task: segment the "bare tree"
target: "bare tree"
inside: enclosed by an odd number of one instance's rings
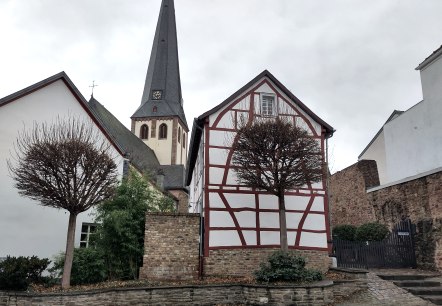
[[[59,118],[52,124],[43,123],[34,125],[31,131],[22,130],[17,139],[15,145],[15,153],[8,162],[8,168],[20,195],[36,200],[41,205],[70,211],[67,235],[65,259],[62,281],[62,288],[69,288],[73,256],[76,220],[78,214],[111,197],[117,182],[117,167],[110,152],[110,145],[98,132],[93,129],[92,123],[87,123],[78,119],[70,118],[65,120]]]
[[[313,138],[303,129],[283,120],[277,119],[265,119],[242,125],[239,129],[232,146],[233,152],[232,159],[239,183],[254,188],[265,190],[278,197],[280,229],[280,244],[283,251],[288,251],[286,217],[284,196],[286,191],[301,187],[319,181],[323,178],[324,166],[321,149],[317,141]]]

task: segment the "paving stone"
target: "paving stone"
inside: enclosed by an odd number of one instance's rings
[[[347,306],[378,305],[391,306],[395,305],[406,306],[416,306],[435,305],[430,302],[415,296],[404,289],[401,288],[394,285],[392,281],[388,281],[381,278],[376,275],[376,271],[370,271],[367,276],[367,282],[368,290],[355,294],[345,301],[335,304],[335,306]]]

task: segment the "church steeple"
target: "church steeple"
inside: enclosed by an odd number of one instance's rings
[[[173,0],[162,0],[159,17],[157,25],[145,81],[141,104],[132,116],[132,132],[144,141],[155,153],[161,165],[185,165],[187,160],[188,127],[183,108],[180,78],[175,13]]]
[[[154,39],[141,102],[140,106],[133,115],[132,118],[161,117],[178,116],[187,129],[187,124],[182,104],[182,97],[180,80],[177,37],[175,15],[174,4],[174,0],[162,0],[160,12]]]

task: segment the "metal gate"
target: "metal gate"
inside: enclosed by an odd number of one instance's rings
[[[416,260],[414,251],[413,236],[415,229],[411,221],[407,219],[398,223],[394,228],[391,234],[385,239],[381,241],[372,241],[360,242],[339,240],[337,239],[333,240],[333,254],[336,258],[338,267],[349,268],[412,268],[416,268]]]

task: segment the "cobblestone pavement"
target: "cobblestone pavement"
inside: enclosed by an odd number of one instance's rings
[[[414,306],[435,305],[432,303],[424,300],[418,297],[413,295],[405,290],[394,285],[393,282],[384,280],[377,276],[375,271],[370,271],[367,276],[368,286],[368,290],[355,294],[348,299],[339,303],[335,304],[335,306],[351,306],[374,305],[394,306],[398,305],[403,306]]]

